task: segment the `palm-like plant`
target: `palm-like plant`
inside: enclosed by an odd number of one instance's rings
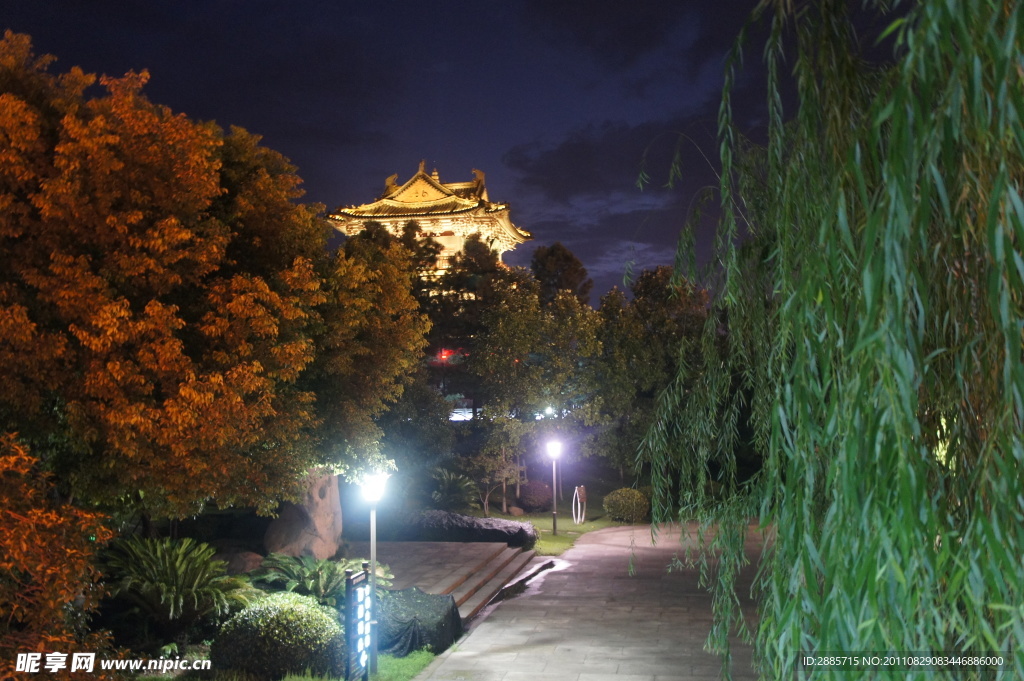
[[[443,468],[437,468],[432,476],[435,483],[435,488],[431,495],[434,507],[441,510],[458,510],[477,507],[478,490],[474,482],[468,476]]]
[[[178,540],[168,539],[146,539],[132,537],[115,544],[105,557],[104,567],[113,587],[113,595],[124,597],[139,607],[162,635],[182,643],[187,629],[206,617],[227,615],[233,607],[247,604],[252,591],[247,578],[227,575],[225,562],[213,559],[215,548],[188,538]]]
[[[338,607],[344,596],[346,570],[361,570],[362,558],[344,559],[340,561],[319,560],[311,556],[296,557],[280,554],[270,554],[263,562],[260,568],[252,574],[254,580],[283,590],[314,597],[323,605]],[[379,586],[389,587],[393,577],[387,565],[377,563],[377,582]]]

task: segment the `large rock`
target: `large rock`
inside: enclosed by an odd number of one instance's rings
[[[327,559],[337,554],[342,543],[342,514],[337,479],[333,474],[312,475],[301,504],[283,503],[278,517],[272,521],[264,536],[264,546],[269,553],[280,553],[293,556],[310,555],[318,559]]]
[[[214,560],[223,560],[226,564],[226,570],[229,575],[234,575],[248,573],[260,567],[264,557],[257,553],[249,551],[238,551],[229,550],[216,553],[213,557]]]
[[[407,517],[405,538],[426,541],[484,542],[504,542],[513,547],[533,548],[538,538],[538,533],[531,523],[494,518],[478,518],[445,511],[431,510]]]

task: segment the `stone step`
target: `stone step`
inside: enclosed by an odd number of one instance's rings
[[[476,615],[503,587],[514,579],[534,559],[535,551],[523,552],[521,548],[511,548],[502,542],[475,543],[469,542],[379,542],[377,548],[378,561],[390,566],[395,575],[391,589],[402,589],[415,586],[430,594],[451,594],[464,620]],[[371,550],[367,542],[354,542],[350,545],[351,555],[368,556]]]
[[[471,577],[476,580],[476,575],[486,570],[489,565],[497,558],[503,555],[508,549],[507,545],[500,543],[466,544],[478,549],[471,557],[467,556],[461,563],[423,589],[426,593],[435,594],[451,594],[466,583]]]
[[[524,551],[520,548],[509,549],[512,555],[507,560],[501,559],[494,561],[503,563],[495,571],[488,570],[480,574],[492,573],[487,579],[479,582],[472,590],[467,589],[467,593],[463,599],[456,598],[461,619],[466,622],[473,617],[482,609],[509,583],[533,560],[535,554],[534,550]]]
[[[451,592],[456,601],[456,605],[460,606],[496,575],[521,552],[521,548],[505,547],[501,552],[493,556],[489,562],[477,570],[455,590]]]

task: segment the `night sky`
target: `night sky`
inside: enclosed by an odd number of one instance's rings
[[[511,204],[513,221],[536,237],[505,257],[506,262],[528,266],[534,248],[560,240],[581,259],[595,281],[593,304],[613,285],[623,286],[623,271],[672,263],[680,227],[700,187],[717,184],[715,131],[725,55],[754,2],[747,0],[537,0],[438,3],[289,0],[0,0],[0,27],[31,34],[37,54],[54,53],[58,72],[77,64],[88,72],[112,75],[148,69],[152,77],[145,91],[150,99],[197,119],[244,127],[293,161],[305,183],[306,199],[334,207],[368,202],[378,197],[389,174],[407,181],[422,159],[444,182],[469,181],[474,167],[486,172],[490,199]],[[741,126],[755,136],[763,129],[763,87],[754,73],[743,82],[735,98]],[[684,136],[684,181],[668,190],[668,163],[681,132]],[[710,219],[698,245],[698,260],[706,261],[711,238]],[[653,182],[642,191],[635,186],[645,155]],[[761,50],[754,47],[747,56],[755,73]]]

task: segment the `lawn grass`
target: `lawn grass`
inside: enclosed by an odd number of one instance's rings
[[[409,681],[414,678],[427,666],[432,662],[436,655],[428,650],[415,651],[404,657],[397,657],[382,654],[378,658],[378,672],[370,676],[371,681]],[[334,679],[327,677],[312,676],[308,674],[291,674],[284,677],[281,681],[345,681],[342,679]]]
[[[611,520],[601,509],[600,514],[588,515],[587,521],[577,526],[573,521],[571,509],[560,507],[558,515],[558,535],[552,535],[552,516],[551,512],[530,514],[514,519],[519,520],[529,520],[538,530],[540,537],[534,549],[540,555],[556,556],[571,548],[577,539],[584,534],[596,530],[620,526],[624,524]]]
[[[371,676],[371,681],[408,681],[416,676],[433,661],[436,655],[426,650],[419,650],[411,653],[405,657],[393,657],[389,655],[381,655],[378,660],[378,674]]]

